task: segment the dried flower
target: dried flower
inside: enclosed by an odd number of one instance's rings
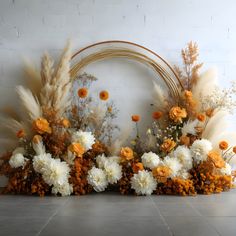
[[[178,159],[183,166],[183,168],[187,170],[191,169],[193,165],[192,161],[192,157],[190,149],[185,146],[179,146],[174,150],[173,155],[174,157]]]
[[[81,131],[78,131],[72,134],[72,142],[80,143],[84,148],[86,152],[87,151],[91,149],[93,144],[95,144],[95,138],[92,133],[93,132],[84,132],[80,130]]]
[[[222,150],[227,150],[229,145],[228,144],[226,141],[221,141],[219,144],[219,148]]]
[[[160,119],[163,115],[164,114],[160,111],[156,111],[152,113],[152,117],[155,121],[156,120]]]
[[[172,157],[166,156],[163,161],[163,164],[171,169],[171,176],[174,177],[178,176],[179,172],[183,166],[182,165],[178,159],[174,157],[170,158]]]
[[[170,119],[177,123],[182,123],[182,119],[187,117],[187,113],[185,109],[183,108],[181,108],[177,106],[174,107],[173,106],[169,112],[169,115]]]
[[[61,120],[61,125],[66,128],[69,128],[70,126],[71,125],[69,120],[65,118]]]
[[[33,123],[33,128],[37,133],[42,134],[47,133],[51,134],[52,132],[52,130],[47,120],[43,118],[40,118],[36,119]]]
[[[24,138],[25,136],[26,135],[24,130],[22,129],[20,129],[16,134],[17,138]]]
[[[122,176],[122,168],[117,162],[113,161],[106,161],[104,166],[104,170],[108,181],[108,183],[113,184],[117,183],[121,178]]]
[[[167,153],[169,153],[176,145],[176,144],[173,140],[169,139],[165,139],[163,143],[161,145],[161,150]]]
[[[154,190],[156,189],[157,183],[153,177],[152,172],[149,172],[145,170],[141,171],[140,171],[131,178],[131,188],[135,190],[136,194],[145,195],[151,195]]]
[[[141,158],[142,160],[142,164],[143,162],[144,167],[152,169],[156,167],[160,163],[160,159],[158,155],[152,152],[147,152],[149,153],[144,153]]]
[[[83,146],[79,143],[72,143],[68,148],[69,151],[76,154],[77,157],[81,157],[85,152],[85,150]]]
[[[207,109],[205,113],[206,113],[206,114],[210,119],[214,114],[214,109],[212,108],[208,108],[210,109]]]
[[[108,92],[104,90],[105,91],[101,91],[99,95],[100,99],[104,101],[106,101],[109,97],[109,93]]]
[[[225,167],[221,168],[220,170],[221,174],[226,175],[231,175],[232,170],[231,166],[227,163],[225,163]]]
[[[233,147],[233,152],[236,153],[236,146]]]
[[[138,115],[132,115],[132,117],[131,117],[133,122],[139,122],[140,120],[140,116]]]
[[[206,118],[206,116],[202,113],[201,113],[197,115],[197,119],[201,122],[204,122]]]
[[[172,173],[171,169],[167,166],[166,166],[160,165],[162,166],[155,167],[152,171],[154,177],[156,178],[158,182],[162,183],[166,182],[169,177],[170,177]]]
[[[84,87],[82,89],[81,87],[78,91],[78,96],[81,98],[86,98],[88,95],[88,89]]]
[[[128,147],[122,147],[120,153],[121,161],[129,161],[133,159],[134,158],[134,154],[132,149]]]
[[[189,137],[185,135],[184,135],[180,137],[180,142],[182,145],[189,146],[190,144],[190,137]]]
[[[20,153],[15,153],[17,154],[12,155],[9,161],[10,166],[13,168],[24,167],[25,163],[27,159]]]
[[[222,157],[218,152],[214,151],[210,151],[208,154],[208,158],[207,160],[213,163],[216,168],[221,168],[225,167],[225,162]]]
[[[144,170],[144,167],[142,163],[140,162],[136,163],[135,162],[132,166],[132,169],[134,173],[138,173],[140,171]]]
[[[38,135],[34,135],[33,140],[32,138],[32,142],[35,144],[39,144],[38,143],[42,142],[42,138],[43,140],[42,136]]]

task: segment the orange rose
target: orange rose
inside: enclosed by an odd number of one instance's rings
[[[128,147],[124,147],[122,148],[121,149],[120,154],[122,162],[123,161],[129,161],[133,159],[134,158],[134,154],[132,149]]]
[[[100,99],[105,101],[106,100],[109,98],[109,93],[108,92],[104,90],[105,91],[101,91],[99,95]]]
[[[173,140],[169,139],[165,139],[163,143],[162,145],[161,143],[161,150],[167,153],[171,151],[176,145],[176,144]]]
[[[160,166],[155,168],[152,170],[153,176],[159,181],[157,182],[162,182],[162,183],[166,182],[168,177],[170,177],[170,176],[172,172],[170,168],[166,166]]]
[[[139,122],[140,120],[140,116],[138,115],[132,115],[132,117],[131,117],[133,122]]]
[[[136,163],[135,162],[132,166],[132,169],[134,173],[138,173],[140,171],[144,170],[143,164],[140,162]]]
[[[217,168],[221,168],[225,167],[225,162],[222,157],[218,152],[214,151],[210,151],[208,154],[208,161],[209,161],[214,164],[215,167]]]
[[[225,141],[221,141],[219,144],[219,148],[222,150],[224,150],[228,149],[228,143]]]
[[[182,123],[182,119],[187,117],[187,113],[185,109],[183,108],[181,108],[177,106],[174,107],[173,106],[169,112],[169,115],[170,119],[177,123],[177,122]]]
[[[83,146],[79,143],[72,143],[68,148],[69,151],[76,154],[77,157],[81,157],[85,152],[85,150]]]
[[[81,87],[78,91],[78,96],[81,98],[86,98],[88,94],[88,89],[84,87],[82,89]]]
[[[66,128],[69,128],[70,126],[70,121],[67,119],[65,118],[61,120],[61,125]]]
[[[36,132],[40,134],[47,133],[51,134],[52,130],[47,120],[43,118],[40,118],[36,119],[33,123],[33,128]]]
[[[160,119],[163,115],[163,113],[159,111],[154,112],[152,114],[152,118],[156,120]]]
[[[20,129],[16,134],[17,138],[22,138],[26,136],[24,135],[26,135],[24,130],[22,129]]]
[[[206,118],[207,117],[203,114],[201,113],[197,115],[197,119],[201,122],[204,122]]]
[[[42,140],[42,136],[38,135],[34,135],[33,140],[32,138],[33,143],[37,144],[41,142]]]

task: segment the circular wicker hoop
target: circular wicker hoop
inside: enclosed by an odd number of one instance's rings
[[[72,80],[77,76],[81,69],[94,62],[111,58],[125,58],[132,59],[147,65],[153,69],[163,80],[169,89],[172,96],[177,99],[179,98],[181,90],[183,87],[179,78],[172,67],[160,56],[156,53],[147,48],[142,46],[135,43],[125,41],[115,40],[110,41],[105,41],[96,43],[83,48],[75,53],[72,57],[72,61],[78,60],[72,65],[70,72]],[[89,50],[94,50],[94,49],[98,51],[90,53]],[[87,55],[82,55],[83,53],[87,53]]]

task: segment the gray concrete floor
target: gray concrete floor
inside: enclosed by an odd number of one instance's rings
[[[62,236],[60,235],[77,236],[106,236],[127,235],[138,236],[142,235],[149,236],[153,235],[200,236],[211,236],[215,235],[236,236],[236,189],[226,193],[207,196],[203,195],[199,195],[195,197],[157,196],[146,197],[124,196],[114,193],[107,193],[93,194],[84,196],[60,197],[44,197],[44,198],[29,196],[12,196],[0,195],[0,236],[31,236],[38,235],[42,236],[51,235]]]

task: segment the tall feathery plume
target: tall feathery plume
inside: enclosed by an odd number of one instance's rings
[[[30,120],[34,120],[40,117],[42,117],[42,112],[41,107],[38,100],[32,93],[29,89],[27,89],[22,86],[18,86],[17,85],[16,90],[22,103],[23,107],[27,113],[30,119]]]
[[[153,103],[156,108],[160,110],[162,110],[166,109],[167,105],[167,96],[163,90],[157,83],[153,81],[153,101],[154,101]]]

